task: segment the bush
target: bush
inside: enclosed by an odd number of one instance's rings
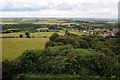
[[[107,56],[115,56],[115,53],[111,52],[113,51],[107,48],[102,48],[101,51],[103,53]]]
[[[12,80],[13,74],[13,73],[16,74],[13,72],[14,68],[12,62],[8,61],[3,61],[2,64],[2,79],[5,80]]]
[[[29,32],[25,32],[26,38],[30,38],[30,33]]]
[[[60,36],[56,33],[53,33],[50,37],[50,39],[49,37],[50,41],[55,41],[56,38]]]
[[[21,34],[20,33],[19,38],[23,38],[23,35]]]

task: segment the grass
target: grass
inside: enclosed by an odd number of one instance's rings
[[[17,33],[12,33],[0,34],[0,36],[7,37],[5,36],[9,37],[12,36],[17,37],[20,35],[18,34],[23,34],[24,35],[26,33],[22,33],[18,32],[19,33],[15,32]]]
[[[48,40],[48,38],[29,38],[31,39],[25,38],[5,38],[7,39],[2,39],[2,60],[13,60],[22,54],[25,50],[29,50],[34,49],[32,50],[37,49],[43,49],[45,45],[45,44]]]
[[[56,33],[54,32],[37,32],[35,33],[30,33],[30,36],[33,37],[33,36],[37,38],[40,37],[40,38],[43,37],[41,38],[45,37],[49,38],[53,33]],[[11,36],[17,37],[21,34],[23,34],[24,38],[25,37],[25,33],[21,33],[19,32],[17,33],[9,33],[3,34],[1,35],[0,33],[0,38],[1,36],[6,37],[13,37]],[[84,33],[76,31],[72,31],[74,30],[68,32],[79,35],[85,34]],[[57,32],[59,35],[64,35],[65,33],[65,31],[61,30],[59,31],[61,32]]]
[[[84,33],[77,31],[75,31],[73,30],[68,32],[79,35],[83,35]]]
[[[43,36],[49,37],[54,33],[56,32],[37,32],[35,33],[31,33],[31,36],[40,37],[45,37]],[[57,32],[59,35],[64,35],[66,33],[63,31]]]
[[[49,37],[55,32],[38,32],[34,33],[31,33],[31,36],[39,37],[43,37],[46,36],[47,38],[3,38],[2,41],[2,54],[3,60],[13,60],[19,56],[23,53],[23,51],[27,50],[36,49],[43,49],[45,45],[45,43],[49,40],[48,37]],[[19,34],[23,34],[24,36],[25,37],[24,33],[10,33],[8,34],[2,34],[2,36],[13,36],[15,37],[19,35]],[[73,31],[69,31],[70,33],[79,34],[77,35],[81,35],[84,33]],[[57,32],[59,35],[63,35],[66,33],[63,31]]]
[[[43,37],[42,38],[46,36],[48,38],[49,37],[54,33],[56,32],[37,32],[35,33],[30,33],[30,36],[33,37],[33,36],[37,38],[39,37]],[[7,37],[13,37],[11,36],[17,37],[21,34],[23,34],[24,38],[25,37],[25,33],[15,32],[17,33],[12,33],[0,34],[0,36]],[[59,35],[64,35],[65,32],[63,31],[57,32]]]

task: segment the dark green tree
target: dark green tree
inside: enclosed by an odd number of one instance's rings
[[[26,38],[30,38],[30,33],[29,32],[25,32]]]
[[[23,38],[23,35],[21,34],[20,33],[19,38]]]
[[[56,33],[53,33],[49,39],[51,40],[49,41],[56,41],[54,40],[60,36]]]

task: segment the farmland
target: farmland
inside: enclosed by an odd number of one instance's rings
[[[32,24],[40,24],[53,25],[68,25],[68,26],[73,24],[74,25],[80,25],[74,22],[72,22],[60,21],[51,21],[53,22],[48,21],[44,22],[46,21],[42,22],[36,22]]]
[[[17,24],[19,23],[11,22],[0,22],[0,24]]]
[[[23,51],[33,49],[43,49],[45,44],[48,40],[48,36],[49,37],[55,32],[37,32],[35,33],[31,33],[31,37],[33,36],[36,38],[25,38],[25,34],[23,33],[15,33],[3,34],[0,36],[7,37],[12,37],[12,36],[16,37],[16,36],[18,37],[18,35],[23,34],[24,36],[24,38],[3,38],[2,41],[2,45],[3,45],[2,47],[3,51],[2,56],[3,54],[3,60],[13,60],[17,57],[21,55]],[[78,32],[74,31],[69,31],[74,34],[82,35],[83,33]],[[66,33],[63,31],[57,32],[59,35],[63,35]],[[42,38],[44,37],[46,36],[46,38]]]
[[[45,37],[50,37],[52,33],[53,34],[55,32],[34,32],[36,33],[31,33],[30,36],[33,37],[33,36],[38,38]],[[4,37],[13,37],[11,36],[17,37],[21,34],[23,34],[24,38],[25,36],[24,31],[23,33],[21,32],[17,32],[15,33],[3,34],[1,35]],[[64,31],[60,31],[59,33],[58,31],[58,34],[63,35],[64,33]]]
[[[22,39],[18,38],[11,38],[13,39],[8,38],[6,39],[2,39],[2,54],[3,58],[2,56],[3,60],[13,60],[19,56],[26,50],[35,49],[39,49],[37,50],[42,49],[43,49],[45,44],[48,40],[48,38],[31,38],[33,39],[21,38]]]
[[[37,38],[41,38],[45,37],[48,38],[54,33],[55,33],[55,32],[35,32],[36,33],[31,33],[30,36],[33,37]],[[25,37],[25,33],[23,32],[15,32],[17,33],[12,33],[0,34],[1,37],[19,37],[20,33],[21,34]],[[75,34],[80,35],[84,34],[81,32],[79,32],[77,31],[72,30],[68,32]],[[56,32],[57,34],[58,33],[60,35],[64,35],[65,33],[65,31],[61,30],[58,32]]]

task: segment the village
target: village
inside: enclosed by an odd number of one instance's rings
[[[104,29],[106,28],[102,29],[97,28],[95,29],[82,30],[81,32],[85,33],[87,35],[91,35],[89,34],[93,35],[91,34],[97,34],[104,37],[111,36],[115,36],[116,33],[119,32],[119,29]]]

